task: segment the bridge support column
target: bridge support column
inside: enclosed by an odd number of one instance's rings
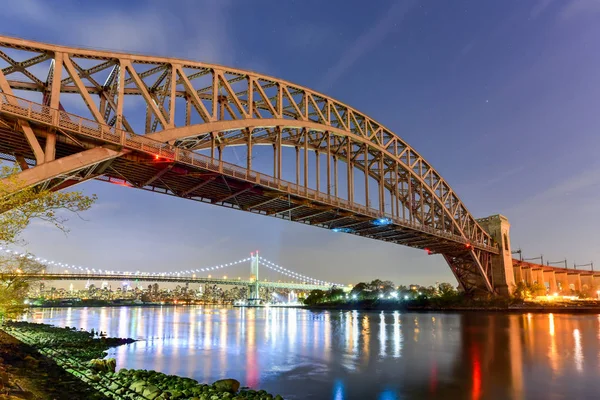
[[[600,291],[600,274],[594,273],[592,280],[592,285],[593,289],[591,289],[597,293],[595,294],[598,294],[598,297],[600,297],[600,294],[597,292]]]
[[[255,253],[251,253],[251,280],[254,280],[254,284],[249,288],[249,296],[248,298],[249,304],[256,304],[256,305],[260,304],[259,274],[259,256],[258,251]]]
[[[513,265],[514,279],[516,283],[524,281],[524,275],[522,266],[519,264],[515,265],[514,263]]]
[[[500,253],[492,256],[492,280],[495,291],[500,295],[505,296],[511,295],[515,287],[515,282],[511,249],[510,242],[510,225],[507,218],[499,214],[478,220],[478,223],[491,235],[495,242],[500,244]]]
[[[596,297],[596,295],[594,287],[594,279],[593,275],[589,274],[582,274],[580,275],[581,285],[582,283],[581,291],[588,297]]]
[[[534,283],[539,283],[537,284],[545,285],[543,270],[542,268],[539,268],[534,270]]]
[[[555,272],[555,277],[559,291],[562,295],[566,295],[570,294],[570,289],[568,280],[566,272]]]
[[[558,292],[557,283],[554,271],[543,271],[544,279],[545,277],[544,282],[548,282],[549,284],[548,288],[550,292],[550,294],[556,293]]]
[[[578,292],[581,291],[582,286],[581,283],[581,278],[579,273],[569,273],[567,274],[569,286],[573,285],[572,286],[574,291]]]

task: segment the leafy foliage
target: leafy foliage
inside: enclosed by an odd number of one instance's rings
[[[59,212],[63,210],[78,214],[78,213],[89,209],[96,200],[96,195],[86,196],[79,192],[54,192],[46,190],[40,190],[34,187],[28,187],[21,182],[17,176],[18,168],[3,166],[0,170],[0,243],[14,243],[25,228],[35,219],[46,221],[52,224],[61,230],[67,232],[65,224],[68,219],[64,214]]]
[[[536,296],[545,295],[546,293],[546,287],[541,283],[537,283],[529,284],[523,281],[521,281],[516,284],[513,294],[514,297],[521,300],[531,298]]]
[[[4,256],[0,258],[0,316],[11,318],[23,313],[27,306],[24,301],[31,285],[37,281],[37,278],[32,278],[29,274],[39,273],[43,271],[45,267],[30,257]]]
[[[25,186],[17,176],[18,168],[3,166],[0,169],[0,245],[14,244],[19,240],[19,236],[33,220],[40,220],[48,222],[64,232],[68,231],[65,225],[68,219],[63,211],[77,214],[90,208],[96,199],[96,195],[86,196],[79,192],[56,192]],[[0,256],[0,317],[13,317],[23,311],[25,307],[23,301],[31,285],[36,280],[26,275],[43,271],[44,267],[30,257],[21,257],[7,253]]]
[[[326,291],[317,289],[311,291],[308,297],[304,300],[304,304],[308,305],[312,305],[324,303],[330,303],[337,302],[341,301],[345,299],[345,294],[342,288],[333,287]]]

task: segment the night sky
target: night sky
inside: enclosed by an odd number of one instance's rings
[[[423,155],[453,188],[476,218],[502,213],[512,222],[512,249],[521,248],[525,257],[543,256],[550,261],[564,259],[581,264],[595,260],[600,268],[599,228],[600,224],[600,134],[600,1],[590,0],[316,1],[216,1],[61,1],[58,8],[43,0],[4,2],[0,16],[0,33],[50,43],[137,52],[223,64],[276,76],[327,94],[362,111],[391,129]],[[401,283],[431,284],[437,281],[455,281],[441,256],[428,256],[422,251],[205,204],[92,181],[76,188],[99,196],[98,204],[81,218],[71,218],[69,235],[37,222],[26,232],[27,250],[44,258],[98,268],[156,271],[194,268],[234,261],[257,249],[267,258],[287,268],[326,280],[354,283],[379,277]]]

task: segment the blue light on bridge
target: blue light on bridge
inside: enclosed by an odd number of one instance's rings
[[[392,220],[389,218],[379,218],[371,222],[375,225],[380,226],[384,226],[392,224]]]
[[[353,230],[348,228],[333,228],[332,231],[334,232],[351,233],[353,232]]]

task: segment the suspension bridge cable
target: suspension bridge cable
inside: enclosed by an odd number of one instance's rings
[[[138,275],[163,276],[171,276],[192,275],[197,273],[214,271],[251,261],[251,257],[244,258],[236,261],[208,267],[176,271],[154,272],[136,272],[115,270],[90,268],[46,259],[29,254],[8,249],[0,246],[0,250],[16,256],[30,259],[48,267],[54,267],[63,269],[70,271],[85,273],[92,275],[96,274],[117,275],[129,275],[134,276]],[[259,255],[259,263],[268,268],[298,281],[317,285],[328,286],[344,286],[343,284],[328,282],[295,272],[272,262]]]

